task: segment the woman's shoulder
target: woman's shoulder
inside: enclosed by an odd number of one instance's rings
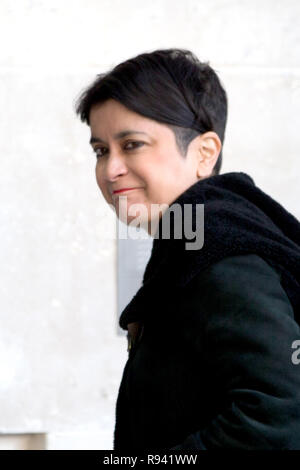
[[[247,253],[245,254],[233,255],[225,257],[222,259],[214,263],[208,268],[204,274],[208,274],[211,276],[219,276],[226,273],[226,277],[224,277],[224,281],[228,280],[231,276],[233,278],[244,273],[245,276],[253,275],[270,276],[275,279],[281,280],[281,272],[279,267],[278,267],[267,258],[254,253]]]
[[[218,261],[210,265],[205,269],[194,275],[186,286],[187,289],[193,288],[195,284],[203,283],[216,284],[221,288],[222,285],[226,286],[226,285],[234,287],[236,284],[240,287],[248,287],[244,283],[248,280],[253,279],[254,282],[266,278],[280,283],[281,279],[281,272],[279,268],[268,259],[254,253],[246,253],[248,254],[232,255],[225,257]]]
[[[280,269],[275,266],[268,259],[254,253],[248,253],[246,254],[228,256],[210,265],[209,267],[195,275],[185,287],[185,292],[182,299],[186,305],[200,305],[202,312],[205,308],[208,310],[221,313],[225,310],[243,309],[246,310],[253,309],[257,311],[265,309],[271,310],[280,308],[284,310],[290,317],[294,317],[293,308],[287,295],[281,283],[281,274]]]
[[[182,335],[189,340],[190,344],[195,344],[202,348],[204,344],[219,345],[223,342],[236,342],[251,341],[255,343],[259,340],[264,348],[263,343],[269,341],[273,344],[273,340],[277,336],[277,341],[284,343],[289,353],[292,341],[299,337],[300,329],[295,317],[293,307],[280,281],[281,277],[280,273],[262,257],[255,254],[246,254],[226,257],[195,276],[186,286],[182,295],[176,306],[177,317],[181,320],[181,326],[185,324]]]

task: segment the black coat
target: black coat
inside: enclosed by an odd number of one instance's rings
[[[230,173],[201,180],[190,188],[175,201],[179,204],[202,201],[205,206],[205,233],[204,246],[198,251],[186,251],[182,240],[154,240],[151,256],[144,275],[143,285],[121,315],[120,324],[123,328],[136,323],[140,328],[123,371],[116,407],[116,423],[114,437],[114,450],[140,452],[175,450],[234,449],[300,449],[300,366],[295,359],[295,341],[300,340],[299,315],[300,274],[299,222],[278,204],[255,186],[253,180],[245,173]]]

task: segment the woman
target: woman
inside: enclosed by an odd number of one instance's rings
[[[106,201],[115,210],[118,217],[129,224],[138,216],[140,225],[154,237],[152,252],[144,274],[142,286],[121,314],[119,326],[128,331],[129,357],[124,368],[116,406],[114,450],[141,452],[174,450],[237,449],[300,449],[300,366],[296,350],[300,336],[299,322],[300,314],[300,223],[279,204],[257,187],[250,176],[241,172],[220,174],[227,113],[227,96],[217,76],[208,63],[201,63],[189,50],[169,49],[140,55],[119,65],[107,74],[100,75],[78,100],[77,111],[91,129],[91,144],[96,154],[96,180]],[[194,248],[185,229],[189,225],[197,236],[202,229],[204,238],[200,247]],[[204,225],[199,226],[199,207],[204,207]],[[126,197],[126,210],[122,204],[121,194]],[[170,217],[177,207],[179,216]],[[166,237],[163,228],[168,228]]]

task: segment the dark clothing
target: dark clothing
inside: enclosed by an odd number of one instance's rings
[[[116,406],[116,423],[114,437],[114,449],[121,451],[149,452],[154,450],[251,449],[300,449],[300,366],[292,361],[293,343],[300,340],[300,223],[279,204],[254,185],[254,180],[244,173],[228,173],[201,180],[186,190],[173,204],[204,204],[204,246],[198,250],[185,249],[186,239],[171,239],[154,238],[151,256],[146,268],[142,286],[122,313],[119,325],[126,330],[128,323],[137,322],[142,326],[142,334],[135,342],[124,369]],[[196,214],[193,210],[192,221],[194,225]],[[174,217],[173,227],[180,222]]]

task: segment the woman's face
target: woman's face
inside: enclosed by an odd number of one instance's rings
[[[201,177],[198,172],[202,170],[202,178],[210,175],[214,162],[202,168],[203,156],[191,141],[186,157],[181,156],[176,145],[175,136],[172,130],[165,125],[131,111],[116,100],[110,99],[103,103],[94,105],[90,112],[91,144],[96,153],[97,160],[95,170],[97,183],[105,199],[114,209],[121,220],[128,224],[137,216],[149,234],[154,233],[149,231],[151,219],[154,227],[156,222],[161,215],[155,204],[167,204],[166,208],[181,194]],[[134,204],[139,204],[143,211],[134,211],[134,215],[128,213],[130,208]],[[114,194],[113,191],[132,187],[134,189]],[[126,197],[126,212],[119,196]],[[123,136],[116,135],[124,132]]]

